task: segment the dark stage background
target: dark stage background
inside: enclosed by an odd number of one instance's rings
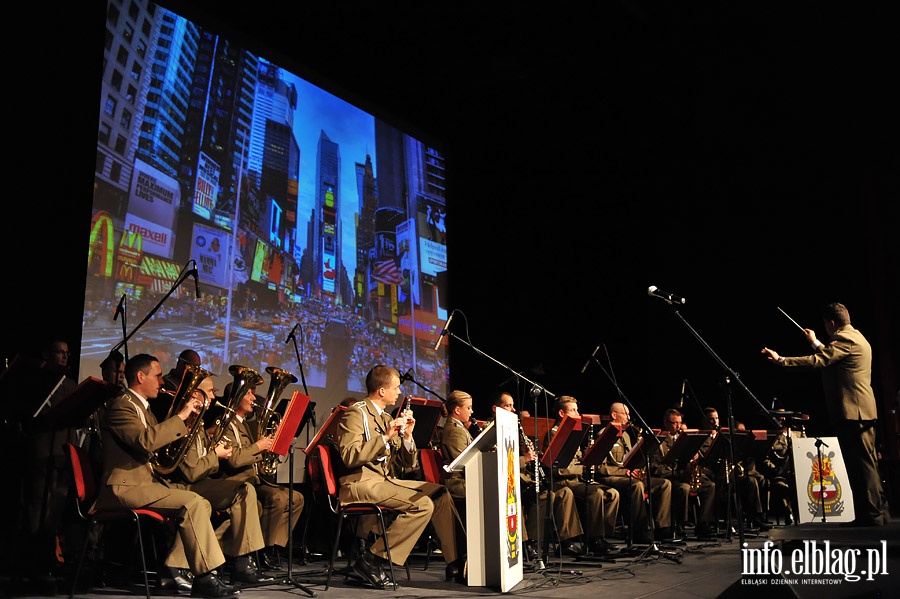
[[[312,81],[437,142],[448,157],[450,217],[449,264],[452,322],[451,385],[474,394],[477,418],[489,418],[488,394],[504,385],[532,410],[531,396],[503,364],[551,392],[578,396],[582,413],[606,413],[618,391],[595,362],[579,373],[593,350],[638,414],[657,427],[664,409],[678,402],[683,379],[688,379],[687,424],[699,426],[699,405],[716,405],[724,418],[729,389],[736,417],[759,429],[767,424],[754,403],[810,413],[809,432],[829,433],[817,375],[771,368],[758,353],[765,344],[788,356],[807,352],[804,338],[776,306],[825,337],[817,310],[826,300],[841,300],[875,349],[874,379],[889,456],[897,458],[898,324],[898,176],[897,7],[887,2],[864,8],[810,3],[691,3],[620,1],[577,4],[435,2],[229,3],[197,0],[164,4],[215,24],[261,54],[282,60]],[[7,89],[13,93],[7,224],[2,253],[11,271],[5,289],[1,356],[36,351],[50,334],[62,333],[78,348],[97,129],[98,86],[105,2],[84,14],[80,5],[29,5],[36,27],[23,48],[8,55]],[[646,293],[651,284],[688,298],[678,312]]]

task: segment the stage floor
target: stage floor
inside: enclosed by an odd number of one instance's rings
[[[888,526],[876,528],[844,528],[837,524],[817,523],[774,528],[760,536],[744,534],[746,550],[759,550],[753,554],[757,561],[748,565],[748,552],[742,550],[739,535],[722,536],[713,542],[690,541],[680,546],[657,545],[641,552],[642,547],[627,548],[623,542],[615,546],[622,551],[618,557],[601,561],[593,559],[559,559],[553,556],[542,556],[545,568],[537,572],[526,571],[523,580],[506,594],[546,598],[570,598],[586,592],[593,596],[621,599],[648,597],[677,597],[684,599],[728,598],[765,596],[769,599],[788,597],[827,599],[894,596],[900,582],[900,520],[894,519]],[[288,580],[288,569],[274,574],[273,580],[240,591],[240,599],[270,599],[317,596],[333,599],[404,598],[469,598],[501,595],[498,588],[468,586],[444,581],[444,564],[439,555],[427,562],[424,555],[414,554],[410,559],[411,581],[402,569],[397,570],[400,586],[398,590],[374,590],[346,577],[340,570],[332,577],[331,586],[325,591],[325,560],[317,556],[290,569],[294,581]],[[800,577],[784,573],[796,554],[811,572],[821,565],[808,556],[818,551],[819,558],[827,555],[833,571],[839,563],[846,573],[852,555],[857,557],[852,573],[858,573],[870,567],[879,571],[870,581],[865,574],[856,582],[843,575],[815,573]],[[88,599],[130,599],[143,596],[143,589],[96,588],[76,596]],[[45,597],[51,594],[8,578],[0,580],[2,597]],[[776,553],[782,560],[781,574],[760,575],[760,560],[773,565]],[[68,595],[67,582],[59,580],[57,595]],[[345,558],[338,563],[339,568],[347,565]],[[883,562],[868,566],[872,559]],[[156,591],[153,596],[167,596]]]

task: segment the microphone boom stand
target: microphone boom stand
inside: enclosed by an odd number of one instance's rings
[[[294,455],[295,447],[292,441],[289,451],[288,512],[291,516],[288,521],[288,563],[287,576],[283,583],[289,584],[302,591],[311,597],[317,597],[316,592],[300,583],[294,579],[293,570],[293,545],[294,541],[293,526],[293,500],[294,478]],[[294,347],[300,371],[301,381],[304,390],[304,394],[309,395],[304,373],[302,361],[296,337],[292,332],[287,340],[293,340]],[[311,412],[311,416],[310,420],[315,421],[315,408],[312,403],[308,408]],[[305,546],[304,549],[304,561],[305,563]]]
[[[758,406],[760,413],[764,414],[772,424],[773,428],[780,429],[781,425],[740,379],[739,375],[724,362],[712,348],[684,318],[676,308],[672,304],[672,312],[677,318],[722,368],[726,374],[726,396],[729,432],[729,445],[730,463],[735,465],[734,454],[735,441],[734,437],[735,425],[732,408],[732,396],[729,385],[731,381],[736,381],[748,397]],[[744,537],[743,516],[740,503],[740,494],[736,492],[737,515],[739,539],[738,547],[743,547]]]
[[[178,287],[186,281],[191,272],[186,268],[192,261],[191,259],[182,269],[178,277],[169,290],[141,321],[131,332],[124,336],[124,338],[112,348],[113,351],[121,348],[127,344],[128,340],[136,334],[155,314],[162,306],[165,301],[171,296]],[[125,319],[123,314],[123,335],[125,328]]]
[[[543,393],[555,399],[556,395],[547,390],[540,385],[530,380],[507,365],[487,354],[466,340],[451,332],[446,330],[447,335],[458,340],[480,355],[509,371],[515,377],[530,385],[534,401],[534,415],[537,416],[537,399]],[[543,573],[546,569],[542,556],[542,537],[540,493],[541,492],[539,471],[540,465],[539,460],[535,460],[534,485],[534,495],[538,516],[536,524],[537,539],[536,537],[537,554],[534,560],[534,573]],[[538,426],[538,420],[535,416],[535,438],[539,437]],[[549,509],[552,509],[552,501]]]
[[[655,522],[652,497],[652,478],[650,464],[651,456],[645,454],[646,472],[646,484],[645,491],[647,495],[645,506],[650,530],[651,543],[648,548],[643,554],[656,554],[675,561],[681,561],[677,553],[673,554],[659,549],[655,539]],[[630,413],[637,417],[640,424],[636,426],[642,434],[655,435],[653,431],[646,422],[630,400],[626,396],[617,382],[611,367],[608,372],[595,356],[590,357],[614,386],[620,399],[630,408]],[[632,542],[634,525],[634,510],[630,510],[631,525],[629,529],[629,549]],[[629,491],[632,484],[632,479],[629,475]],[[628,427],[622,429],[623,436]],[[609,357],[607,353],[607,361]]]

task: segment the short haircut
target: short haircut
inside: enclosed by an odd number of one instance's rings
[[[128,385],[134,384],[137,380],[137,373],[140,372],[148,373],[152,363],[160,361],[155,356],[141,353],[131,357],[126,363],[125,368],[125,378]]]

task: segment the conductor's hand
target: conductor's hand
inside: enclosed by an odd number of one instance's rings
[[[816,344],[817,339],[816,334],[812,329],[805,328],[803,331],[804,335],[810,344]]]
[[[773,362],[778,362],[780,357],[778,353],[774,350],[764,347],[760,352],[766,357],[768,361]]]

